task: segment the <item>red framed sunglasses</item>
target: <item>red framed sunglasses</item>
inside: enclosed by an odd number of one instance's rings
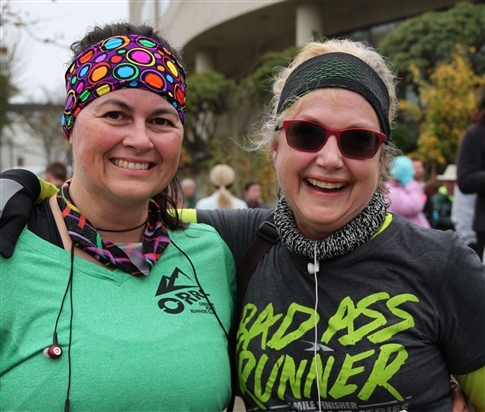
[[[296,150],[308,152],[315,152],[320,151],[327,141],[328,137],[332,135],[336,136],[340,152],[346,157],[354,159],[369,159],[375,156],[379,148],[386,138],[385,134],[371,130],[362,128],[351,128],[336,130],[311,121],[295,120],[284,120],[283,125],[288,145]]]

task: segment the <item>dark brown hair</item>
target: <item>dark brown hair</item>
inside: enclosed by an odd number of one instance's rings
[[[151,26],[145,25],[136,26],[126,22],[120,23],[108,24],[102,27],[98,26],[94,26],[91,31],[86,34],[83,39],[80,40],[73,43],[70,48],[73,53],[73,56],[70,64],[72,64],[79,54],[89,47],[94,45],[108,38],[115,36],[135,34],[149,37],[171,52],[183,66],[183,64],[180,51],[169,43],[164,37]]]
[[[67,179],[67,168],[65,164],[61,162],[51,162],[46,168],[46,172],[48,172],[55,178],[64,181]]]

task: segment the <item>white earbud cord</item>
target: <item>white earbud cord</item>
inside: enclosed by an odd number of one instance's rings
[[[318,398],[317,396],[318,408],[319,412],[322,412],[321,408],[320,397],[320,377],[317,364],[318,344],[317,346],[318,338],[317,313],[318,307],[318,283],[317,272],[319,269],[317,262],[317,243],[315,240],[314,247],[314,258],[313,269],[315,288],[315,296],[314,319],[314,363],[317,392]]]
[[[318,398],[317,397],[318,407],[318,411],[322,412],[320,400],[320,378],[317,364],[318,344],[318,330],[317,321],[318,299],[318,280],[317,273],[319,270],[319,262],[316,257],[317,255],[317,241],[314,244],[314,257],[313,266],[310,262],[308,265],[308,271],[313,273],[314,277],[315,289],[315,295],[314,318],[314,364],[316,379],[317,392]],[[401,410],[398,412],[408,412],[405,410]]]

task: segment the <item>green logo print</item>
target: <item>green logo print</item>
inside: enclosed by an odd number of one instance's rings
[[[294,303],[290,305],[285,313],[275,313],[273,305],[269,304],[260,310],[253,304],[245,305],[237,337],[239,379],[242,392],[252,398],[260,408],[266,409],[265,403],[275,395],[281,400],[285,399],[285,393],[291,393],[292,398],[304,400],[309,399],[318,379],[321,399],[337,400],[352,394],[362,401],[368,401],[378,386],[386,390],[397,401],[404,401],[403,395],[389,382],[408,359],[408,353],[403,345],[388,341],[397,334],[414,327],[414,317],[400,306],[407,302],[418,302],[417,297],[408,293],[391,297],[388,293],[381,292],[370,295],[355,303],[349,296],[344,298],[326,324],[321,324],[319,315],[314,313],[314,309]],[[317,344],[313,344],[315,319],[321,330]],[[315,349],[317,354],[314,360]]]

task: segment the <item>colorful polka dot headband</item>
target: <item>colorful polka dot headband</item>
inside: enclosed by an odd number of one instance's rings
[[[152,39],[144,36],[132,34],[125,36],[114,36],[88,48],[76,58],[75,62],[70,66],[65,75],[67,96],[61,124],[65,135],[68,140],[76,117],[85,106],[97,98],[115,90],[126,88],[137,88],[147,90],[160,95],[173,105],[177,111],[182,122],[184,124],[186,88],[186,77],[184,69],[172,53]]]

